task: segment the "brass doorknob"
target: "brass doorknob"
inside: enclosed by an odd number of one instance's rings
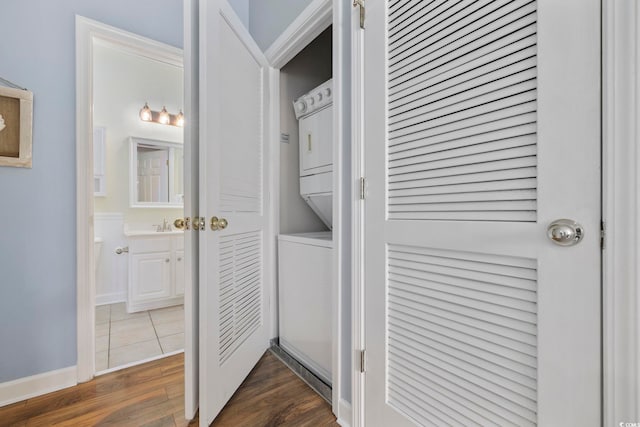
[[[189,228],[190,218],[188,217],[186,218],[179,218],[175,220],[173,224],[176,229],[181,230],[188,230]]]
[[[215,216],[213,216],[210,222],[210,226],[213,231],[221,230],[225,229],[228,225],[228,221],[227,220],[223,218],[219,218]]]

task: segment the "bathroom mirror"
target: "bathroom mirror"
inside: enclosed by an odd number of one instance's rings
[[[131,207],[171,207],[182,208],[184,199],[183,166],[184,161],[183,150],[183,144],[179,143],[131,137],[130,142],[130,201]]]

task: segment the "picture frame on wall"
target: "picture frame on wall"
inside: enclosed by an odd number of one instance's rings
[[[0,166],[6,166],[28,168],[32,168],[32,142],[33,108],[33,93],[29,91],[0,86]]]

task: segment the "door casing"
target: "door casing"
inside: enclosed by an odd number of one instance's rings
[[[99,40],[138,55],[155,59],[179,67],[183,67],[183,59],[182,50],[81,16],[76,16],[76,174],[77,256],[76,261],[77,267],[77,378],[79,383],[91,380],[95,373],[95,309],[94,236],[93,153],[92,139],[93,135],[93,117],[92,113],[93,99],[92,81],[93,67],[92,51],[94,41]],[[194,292],[191,280],[185,282],[185,299],[191,298]],[[185,337],[193,334],[193,327],[188,315],[185,324]],[[191,235],[185,235],[185,246],[190,245]],[[185,351],[188,356],[193,350],[185,346]],[[185,139],[185,148],[190,144]],[[185,206],[189,203],[188,197]]]
[[[333,366],[332,378],[333,388],[332,405],[333,411],[342,425],[351,425],[351,411],[350,396],[346,395],[343,378],[351,378],[351,363],[345,363],[345,358],[350,360],[351,350],[345,331],[351,330],[351,317],[343,313],[351,308],[345,306],[344,292],[350,278],[345,276],[345,264],[351,261],[347,241],[351,239],[349,212],[350,206],[346,201],[353,190],[350,171],[351,164],[343,148],[350,134],[350,126],[344,115],[348,112],[350,64],[345,58],[351,48],[347,44],[350,38],[348,21],[350,4],[337,0],[313,0],[264,53],[272,69],[270,75],[271,118],[272,130],[270,137],[272,172],[270,179],[271,209],[271,226],[273,241],[273,255],[279,229],[279,190],[280,101],[280,69],[329,26],[333,25],[332,39],[333,51],[333,138],[334,142],[333,167],[334,180],[333,195],[333,237],[334,241],[332,298]],[[278,337],[277,310],[272,302],[272,337]],[[277,301],[277,288],[273,286],[271,296],[271,301]],[[273,284],[277,283],[277,270],[273,269]],[[271,262],[277,263],[274,255]]]

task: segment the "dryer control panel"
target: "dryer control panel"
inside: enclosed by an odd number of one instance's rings
[[[332,79],[331,79],[295,100],[293,104],[296,117],[298,119],[302,118],[319,110],[331,104],[333,100],[333,96]]]

